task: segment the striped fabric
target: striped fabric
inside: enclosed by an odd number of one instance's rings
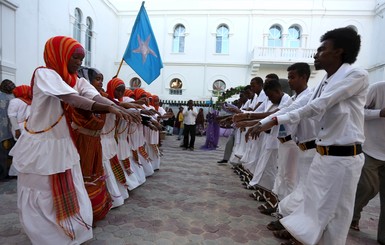
[[[140,146],[138,149],[139,153],[144,159],[149,160],[149,156],[147,152],[146,151],[144,146]]]
[[[114,93],[117,87],[122,86],[122,85],[125,86],[124,81],[122,79],[118,78],[114,78],[108,82],[107,87],[107,91],[106,91],[110,99],[114,99],[115,98]],[[119,101],[122,101],[122,98],[120,98]]]
[[[157,156],[160,156],[160,152],[158,147],[157,144],[152,144],[150,145]]]
[[[135,162],[139,164],[139,160],[138,151],[136,150],[132,150],[133,158]]]
[[[89,229],[90,225],[86,224],[80,215],[79,209],[79,205],[73,181],[71,170],[67,170],[63,173],[58,173],[50,176],[52,184],[52,191],[55,213],[56,211],[56,219],[58,224],[71,239],[75,239],[75,235],[71,220],[73,219]],[[54,70],[59,74],[66,83],[72,87],[76,85],[77,74],[69,74],[67,66],[70,59],[74,52],[84,52],[84,50],[80,43],[73,38],[61,36],[58,36],[51,38],[46,42],[44,52],[44,60],[46,64],[46,67]],[[31,89],[33,88],[34,78],[34,74],[31,83]],[[66,117],[67,123],[70,129],[69,117]],[[71,130],[70,131],[71,137],[74,141],[74,138]],[[66,110],[66,106],[62,107]],[[67,110],[65,114],[69,114]]]
[[[133,91],[129,89],[125,89],[124,96],[132,98],[135,98],[134,92]]]
[[[73,228],[71,218],[83,225],[90,230],[91,226],[90,225],[85,223],[85,222],[80,215],[80,208],[79,206],[75,188],[73,182],[72,173],[70,168],[63,173],[54,174],[50,176],[52,185],[51,184],[52,191],[54,208],[56,212],[56,220],[59,226],[64,230],[65,234],[73,240],[75,237],[75,233]]]
[[[145,90],[141,88],[137,88],[134,90],[135,100],[138,100],[143,97],[144,94],[147,98],[147,94]]]
[[[31,87],[28,85],[20,85],[22,86],[17,86],[13,91],[13,93],[15,97],[20,99],[26,103],[26,104],[31,105],[32,100],[31,95]]]
[[[111,167],[115,177],[121,184],[126,185],[126,179],[123,170],[117,157],[117,155],[114,156],[114,157],[110,159],[110,161]]]
[[[46,67],[55,70],[62,78],[66,83],[72,87],[74,87],[76,83],[77,77],[77,73],[73,74],[69,74],[67,66],[68,62],[73,54],[77,49],[84,50],[80,43],[76,40],[72,38],[63,36],[57,36],[49,39],[46,43],[44,53],[44,60],[46,64]]]
[[[122,160],[123,165],[126,172],[128,176],[132,174],[133,173],[130,166],[130,162],[129,158],[125,158],[127,159]]]
[[[102,162],[102,148],[100,136],[91,136],[75,131],[75,143],[80,156],[80,163],[81,167],[86,190],[91,201],[93,212],[93,218],[94,222],[102,219],[106,216],[112,205],[112,201],[106,187],[105,178],[105,174]],[[78,109],[73,109],[72,112],[71,117],[74,123],[83,129],[94,130],[99,130],[103,128],[106,116],[105,114],[97,115],[91,112]]]
[[[153,95],[151,96],[152,98],[150,105],[154,106],[155,110],[158,111],[159,107],[159,97],[157,95]]]

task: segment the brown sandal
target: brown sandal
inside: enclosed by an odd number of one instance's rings
[[[276,231],[285,229],[283,225],[281,224],[279,220],[274,221],[270,222],[267,226],[268,229],[272,231]]]
[[[293,238],[285,242],[283,242],[279,245],[302,245],[302,243],[301,243],[295,239]]]
[[[355,221],[354,219],[351,223],[351,224],[350,228],[356,231],[360,231],[359,225],[359,221],[357,220]]]
[[[287,240],[293,238],[291,234],[285,229],[281,229],[283,230],[273,231],[273,235],[277,238]]]

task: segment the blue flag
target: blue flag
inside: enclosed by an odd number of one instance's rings
[[[144,2],[143,2],[140,10],[134,24],[128,45],[124,54],[123,58],[126,63],[148,84],[152,83],[160,74],[160,71],[163,66],[162,62],[155,37],[152,30],[150,22],[148,16],[144,7]]]

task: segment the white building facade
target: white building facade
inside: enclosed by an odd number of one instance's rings
[[[362,46],[356,65],[368,70],[371,82],[385,80],[385,47],[384,18],[385,0],[251,0],[148,0],[145,5],[158,45],[164,66],[159,77],[149,86],[124,62],[118,76],[125,81],[127,87],[139,86],[167,101],[185,101],[189,99],[205,102],[226,89],[248,84],[252,77],[259,76],[263,78],[270,73],[275,73],[282,78],[287,78],[286,68],[291,64],[297,62],[307,62],[313,67],[313,56],[319,44],[319,37],[330,29],[349,26],[356,29],[362,38]],[[86,66],[98,68],[105,76],[105,85],[116,74],[129,39],[134,21],[141,5],[141,1],[105,0],[0,0],[0,80],[8,78],[19,84],[29,84],[34,68],[44,65],[43,56],[44,44],[50,37],[59,35],[72,36],[81,42],[86,49],[87,55],[83,63]],[[324,75],[324,71],[313,71],[310,81],[310,86],[314,86]]]

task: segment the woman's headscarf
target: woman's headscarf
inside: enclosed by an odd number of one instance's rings
[[[134,90],[135,100],[138,100],[143,97],[143,94],[145,94],[147,98],[148,96],[145,90],[141,88],[137,88]]]
[[[84,53],[84,49],[80,43],[76,40],[70,37],[60,36],[55,37],[51,38],[46,42],[44,52],[44,60],[46,64],[46,67],[55,70],[62,78],[66,83],[72,87],[76,85],[77,74],[69,74],[68,70],[67,65],[71,57],[75,52]]]
[[[152,95],[152,97],[151,95],[152,99],[150,104],[153,106],[154,106],[155,110],[158,111],[159,107],[159,97],[156,95]],[[155,102],[157,99],[158,103],[156,105]]]
[[[91,83],[95,78],[98,75],[103,75],[100,71],[95,68],[83,67],[81,67],[78,71],[78,77],[82,77],[84,78]]]
[[[17,86],[13,91],[13,93],[15,97],[20,99],[26,103],[26,104],[31,105],[32,100],[31,95],[31,87],[27,85],[20,85],[22,86]]]
[[[114,93],[117,87],[122,86],[122,85],[125,86],[125,83],[119,78],[114,78],[108,82],[107,87],[107,91],[106,91],[110,99],[114,99],[115,98]],[[121,101],[122,101],[122,98],[118,100]]]
[[[128,97],[133,98],[135,99],[135,95],[133,91],[129,89],[125,89],[124,96]]]
[[[95,68],[89,68],[88,71],[88,76],[90,84],[93,81],[97,75],[102,75],[103,78],[103,74],[100,71]]]

